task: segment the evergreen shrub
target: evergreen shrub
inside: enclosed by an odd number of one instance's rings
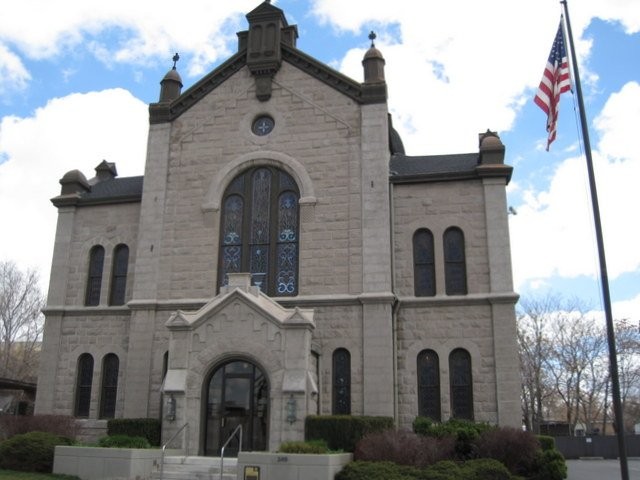
[[[323,440],[312,440],[308,441],[296,441],[284,442],[277,451],[282,453],[317,454],[324,454],[329,452],[326,442]]]
[[[555,437],[544,435],[538,435],[536,436],[541,447],[543,451],[556,449]]]
[[[325,440],[330,450],[342,450],[346,452],[353,452],[358,441],[368,433],[377,432],[393,428],[393,421],[392,417],[370,416],[330,415],[332,416],[308,416],[305,420],[305,440],[311,440],[320,439]]]
[[[74,440],[46,432],[30,432],[23,434],[18,434],[0,444],[0,468],[22,471],[51,473],[53,465],[55,448],[56,445],[72,445]]]
[[[536,455],[531,475],[527,477],[530,480],[562,480],[567,478],[567,468],[565,460],[562,454],[556,449],[549,450],[539,450]]]
[[[159,419],[151,418],[134,418],[128,419],[110,419],[107,424],[107,435],[111,436],[118,435],[126,435],[132,437],[143,437],[147,439],[151,446],[158,447],[161,443],[161,423]]]
[[[476,443],[482,433],[498,428],[485,423],[475,423],[469,420],[453,419],[440,423],[435,423],[431,419],[424,417],[416,417],[413,423],[413,429],[415,433],[429,437],[441,438],[451,436],[455,437],[455,450],[457,458],[463,460],[471,459],[477,457],[476,448]]]
[[[419,468],[396,464],[392,462],[385,462],[355,461],[348,464],[335,476],[335,480],[515,480],[506,467],[496,460],[488,459],[476,459],[459,464],[452,461],[442,461],[428,467]]]
[[[111,435],[100,438],[98,444],[100,447],[111,448],[129,448],[146,449],[151,448],[150,442],[144,437],[139,436],[117,435]]]

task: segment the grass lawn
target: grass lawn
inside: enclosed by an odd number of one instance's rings
[[[0,469],[0,480],[8,479],[15,480],[78,480],[78,477],[66,475],[51,474],[30,472],[21,472],[8,470],[4,470]]]

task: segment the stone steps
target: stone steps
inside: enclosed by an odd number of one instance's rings
[[[220,457],[178,456],[167,456],[164,460],[164,464],[162,480],[220,480]],[[224,458],[224,469],[222,480],[236,480],[237,458]],[[159,465],[157,470],[152,473],[152,480],[160,480],[161,476]]]

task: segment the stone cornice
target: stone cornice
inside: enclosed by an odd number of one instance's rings
[[[475,294],[452,296],[441,295],[430,297],[426,297],[404,296],[398,297],[402,308],[428,307],[435,306],[441,307],[446,306],[471,306],[501,304],[510,304],[515,305],[520,297],[517,293],[510,292],[504,293]]]

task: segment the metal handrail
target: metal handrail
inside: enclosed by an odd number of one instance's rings
[[[160,470],[160,480],[163,480],[164,460],[166,447],[189,425],[187,421],[163,446],[162,447],[161,459]],[[188,455],[188,449],[185,445],[185,455],[189,456]]]
[[[242,448],[242,424],[239,424],[230,435],[223,445],[221,449],[220,466],[220,480],[224,479],[223,478],[224,455],[224,451],[226,447],[236,434],[239,430],[239,445],[238,452],[240,452]]]

